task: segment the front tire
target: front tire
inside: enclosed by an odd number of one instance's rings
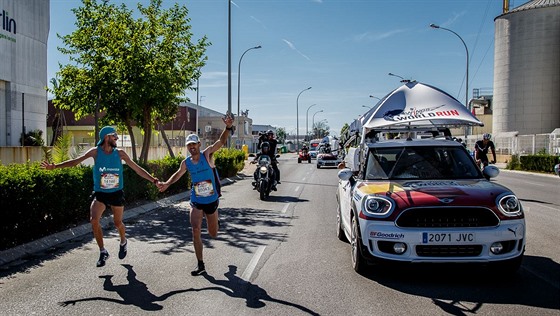
[[[340,202],[338,202],[337,205],[337,237],[340,241],[347,242],[348,242],[346,236],[342,227],[341,218],[341,211]]]
[[[302,161],[302,159],[298,157],[298,163],[301,163]]]
[[[361,240],[359,239],[360,234],[358,225],[356,217],[354,216],[351,223],[351,239],[350,241],[351,245],[351,249],[352,267],[357,273],[362,274],[365,272],[367,263],[363,257],[362,252]]]
[[[267,193],[267,189],[268,183],[267,185],[266,181],[261,181],[260,184],[259,192],[260,194],[260,199],[264,201],[266,200],[268,195]]]

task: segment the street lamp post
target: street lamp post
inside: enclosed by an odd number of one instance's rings
[[[372,108],[366,105],[362,105],[362,107],[370,109]]]
[[[393,76],[397,77],[401,79],[400,82],[403,83],[408,83],[412,80],[405,79],[401,76],[391,73],[388,73],[389,76]]]
[[[373,98],[374,98],[380,101],[382,100],[378,97],[371,95],[368,97]]]
[[[311,89],[313,87],[308,87],[300,92],[297,97],[296,102],[296,152],[299,152],[299,98],[302,93],[306,91]]]
[[[304,140],[307,140],[305,139],[309,136],[308,129],[308,113],[310,108],[316,105],[317,104],[311,104],[313,105],[309,106],[306,112],[306,134]]]
[[[255,49],[260,49],[261,47],[260,45],[248,49],[244,51],[239,60],[238,67],[238,88],[237,95],[238,93],[237,108],[237,112],[236,127],[238,140],[240,140],[240,143],[242,146],[240,137],[241,135],[239,128],[240,114],[240,69],[242,60],[245,54],[249,51]]]
[[[314,125],[314,118],[316,114],[324,111],[325,110],[320,110],[316,112],[315,112],[312,117],[312,129]],[[315,133],[313,133],[314,138],[315,137]]]
[[[469,90],[468,86],[469,82],[469,53],[468,48],[462,37],[452,30],[439,26],[433,23],[429,25],[431,26],[429,27],[436,29],[440,29],[448,31],[452,33],[458,37],[461,41],[466,51],[466,82],[465,87],[466,85],[465,100],[465,106],[470,112],[470,110],[468,102],[468,96]],[[467,133],[465,129],[465,131],[465,138],[467,135],[466,136]]]

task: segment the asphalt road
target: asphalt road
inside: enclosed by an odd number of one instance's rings
[[[196,262],[193,250],[188,219],[188,202],[184,200],[167,207],[162,207],[127,221],[130,254],[123,260],[117,259],[118,239],[115,229],[106,230],[106,244],[112,256],[104,268],[95,268],[98,250],[90,234],[68,242],[17,265],[0,269],[0,312],[4,315],[136,315],[157,312],[167,315],[356,315],[560,315],[560,253],[559,249],[560,205],[559,178],[503,171],[495,181],[511,188],[522,199],[528,222],[526,257],[518,274],[511,278],[491,275],[483,269],[466,266],[433,266],[377,267],[365,275],[356,274],[351,268],[349,244],[341,242],[336,238],[335,224],[337,169],[316,169],[314,164],[298,164],[295,156],[288,154],[281,157],[282,183],[267,202],[259,201],[258,192],[251,190],[251,178],[246,178],[224,187],[220,204],[221,232],[216,239],[204,238],[206,275],[194,277],[189,274]]]

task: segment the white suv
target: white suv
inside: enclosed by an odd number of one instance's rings
[[[350,168],[339,171],[337,222],[337,235],[340,240],[349,240],[351,247],[352,268],[362,273],[369,263],[384,261],[440,263],[481,263],[498,267],[504,271],[515,272],[520,266],[525,248],[525,233],[526,227],[522,205],[514,193],[507,188],[489,181],[484,177],[495,177],[499,170],[493,166],[486,167],[483,172],[479,170],[464,147],[459,143],[448,138],[436,139],[409,139],[389,140],[363,144],[360,148],[354,148],[348,153],[346,163]]]

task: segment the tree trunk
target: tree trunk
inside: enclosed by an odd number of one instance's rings
[[[169,141],[167,137],[162,123],[158,121],[158,124],[159,130],[166,145],[168,149],[170,157],[173,158],[175,158],[175,156],[169,143]]]
[[[151,121],[150,116],[150,107],[151,106],[148,105],[144,106],[143,121],[144,139],[141,153],[140,157],[140,161],[141,163],[145,163],[148,159],[149,148],[151,139],[152,131]]]
[[[132,159],[135,161],[137,161],[136,142],[132,127],[129,120],[128,120],[125,122],[127,130],[131,139],[131,141]]]

